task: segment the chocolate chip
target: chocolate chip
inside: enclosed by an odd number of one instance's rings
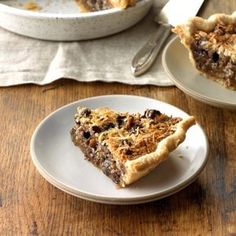
[[[95,133],[100,133],[102,131],[100,127],[95,125],[96,126],[92,126],[92,131]]]
[[[218,62],[219,58],[219,54],[216,52],[214,52],[211,57],[213,58],[211,59],[215,62]]]
[[[91,110],[89,108],[85,108],[81,111],[80,115],[83,116],[87,117],[91,114]]]
[[[144,114],[145,117],[150,119],[154,119],[156,116],[160,116],[161,114],[161,112],[157,110],[152,109],[148,110],[150,109],[147,109]]]
[[[79,118],[78,117],[75,119],[75,123],[78,125],[82,124],[81,123]]]
[[[125,152],[126,155],[132,155],[133,151],[131,149],[127,149]]]
[[[84,131],[83,133],[83,137],[86,139],[90,138],[90,132],[88,131]]]
[[[124,122],[124,120],[125,116],[118,115],[116,119],[116,121],[118,125],[119,128]]]

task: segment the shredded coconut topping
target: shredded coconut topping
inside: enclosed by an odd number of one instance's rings
[[[236,62],[236,25],[232,25],[232,24],[227,25],[222,22],[219,22],[215,27],[213,31],[212,32],[196,31],[193,36],[195,40],[200,40],[201,38],[201,46],[206,49],[211,49],[217,52],[218,54],[231,57],[231,59],[235,64]]]
[[[108,147],[112,154],[113,152],[114,159],[119,159],[119,161],[131,160],[135,159],[144,154],[150,153],[156,150],[159,141],[174,133],[176,128],[176,125],[182,118],[173,118],[154,110],[147,110],[143,116],[138,113],[132,115],[126,112],[115,112],[107,108],[100,108],[93,110],[87,108],[79,107],[75,118],[76,122],[83,126],[88,130],[96,130],[100,131],[93,137],[96,137],[98,142]]]

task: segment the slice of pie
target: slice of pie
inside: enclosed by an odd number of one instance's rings
[[[184,141],[186,132],[195,122],[194,117],[188,117],[184,119],[175,117],[170,117],[156,110],[146,110],[143,115],[138,113],[134,114],[130,114],[127,112],[119,112],[113,111],[107,108],[98,108],[94,110],[84,107],[78,107],[75,117],[75,125],[71,131],[72,140],[76,146],[80,147],[86,158],[96,166],[102,170],[104,174],[111,178],[115,183],[123,187],[132,183],[148,173],[163,161],[166,160],[170,152],[177,148],[178,145]]]
[[[136,0],[76,0],[82,12],[90,12],[104,10],[113,8],[117,8],[124,9],[130,6],[132,6],[136,4]]]
[[[235,90],[236,88],[236,11],[233,15],[217,14],[213,15],[207,19],[203,19],[199,17],[192,18],[185,24],[177,26],[172,30],[178,34],[182,42],[189,51],[190,58],[193,63],[197,69],[204,75],[208,78],[216,81],[227,88]]]

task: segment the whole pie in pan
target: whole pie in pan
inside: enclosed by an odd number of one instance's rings
[[[136,4],[136,0],[76,0],[82,12],[90,12],[104,10],[113,8],[117,8],[124,9],[130,6],[132,6]]]
[[[84,154],[86,159],[91,162],[100,169],[118,185],[124,187],[134,182],[147,174],[167,158],[170,152],[177,148],[178,145],[184,141],[187,130],[195,123],[195,118],[191,116],[186,118],[172,117],[153,109],[147,109],[142,116],[140,113],[131,114],[127,112],[120,112],[114,111],[108,108],[104,108],[90,109],[86,107],[78,107],[75,116],[75,124],[71,131],[72,142],[81,149]]]
[[[216,14],[211,16],[207,19],[205,19],[198,17],[191,18],[186,24],[176,26],[173,30],[180,37],[181,41],[189,51],[190,58],[197,70],[198,70],[204,75],[208,78],[216,81],[227,88],[235,90],[236,88],[236,11],[232,15],[220,14]]]

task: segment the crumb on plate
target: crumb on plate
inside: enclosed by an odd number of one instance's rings
[[[42,9],[41,6],[36,2],[31,0],[23,4],[23,8],[27,10],[38,11]]]

